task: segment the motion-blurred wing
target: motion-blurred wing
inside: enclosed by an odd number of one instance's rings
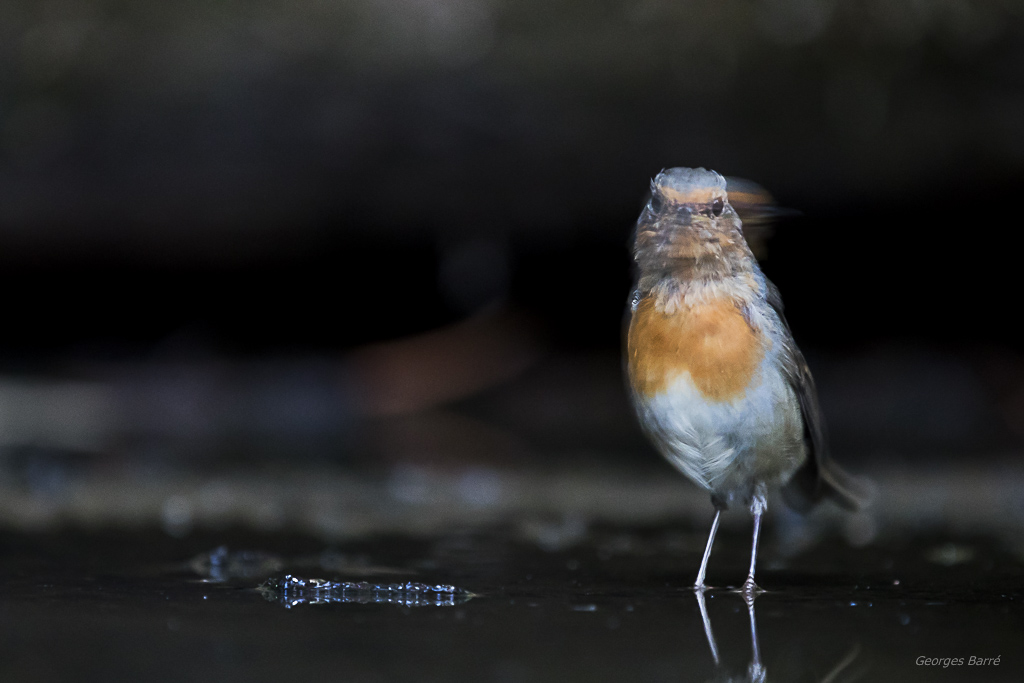
[[[804,424],[804,436],[808,451],[807,461],[794,475],[783,491],[788,503],[797,509],[806,510],[827,495],[844,507],[853,510],[861,508],[868,500],[868,486],[865,482],[845,472],[831,459],[828,453],[824,422],[820,408],[815,384],[809,368],[800,350],[793,344],[783,352],[783,372],[798,397]],[[790,328],[783,312],[783,304],[778,289],[768,280],[768,302],[778,314],[788,332]]]

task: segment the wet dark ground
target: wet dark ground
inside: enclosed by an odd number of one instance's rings
[[[677,523],[646,526],[595,525],[564,543],[544,545],[506,524],[424,536],[378,535],[332,543],[300,534],[259,534],[249,531],[198,532],[177,540],[157,530],[0,534],[0,681],[342,680],[347,681],[743,681],[1018,681],[1024,673],[1022,561],[985,538],[925,537],[884,539],[856,549],[838,538],[822,540],[794,556],[783,557],[769,537],[765,542],[758,577],[766,591],[753,603],[761,670],[755,668],[750,616],[743,598],[729,589],[744,579],[749,541],[745,531],[722,529],[709,567],[708,620],[721,663],[716,666],[696,595],[688,587],[698,566],[705,530]],[[320,590],[260,591],[267,577],[350,581]],[[953,659],[946,666],[917,664],[920,657]],[[970,665],[971,658],[999,658],[999,664]]]

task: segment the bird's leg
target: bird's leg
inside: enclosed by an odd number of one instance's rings
[[[700,569],[694,587],[699,592],[705,590],[706,587],[704,583],[707,565],[719,523],[721,511],[721,508],[716,508],[716,513],[712,525]]]
[[[703,622],[706,636],[716,667],[720,664],[719,654],[715,638],[713,633],[709,616],[706,607],[704,590],[696,590],[695,592]]]
[[[762,590],[755,584],[755,571],[757,551],[762,517],[767,507],[766,495],[763,487],[759,485],[752,499],[750,508],[754,519],[753,535],[750,567],[747,579],[743,586],[742,591],[745,596],[754,596]]]

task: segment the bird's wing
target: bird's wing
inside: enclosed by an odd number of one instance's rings
[[[781,355],[783,373],[798,398],[804,425],[804,438],[809,453],[806,462],[794,475],[783,491],[788,503],[799,509],[806,509],[827,495],[845,508],[856,510],[860,508],[867,502],[869,490],[867,483],[845,472],[829,456],[824,422],[813,377],[803,355],[794,343],[789,343]],[[792,340],[791,332],[783,311],[783,304],[778,288],[766,278],[768,302],[778,315],[787,333],[787,339]]]

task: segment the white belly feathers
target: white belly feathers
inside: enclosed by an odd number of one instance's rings
[[[749,491],[738,489],[734,483],[753,477],[768,486],[783,484],[804,460],[803,428],[799,405],[792,389],[774,365],[772,354],[765,355],[750,386],[742,395],[728,401],[712,402],[699,392],[687,372],[680,375],[661,392],[649,398],[635,396],[641,420],[666,458],[696,484],[718,495],[726,501],[737,496],[749,496]],[[769,457],[758,459],[746,457],[756,452]]]

